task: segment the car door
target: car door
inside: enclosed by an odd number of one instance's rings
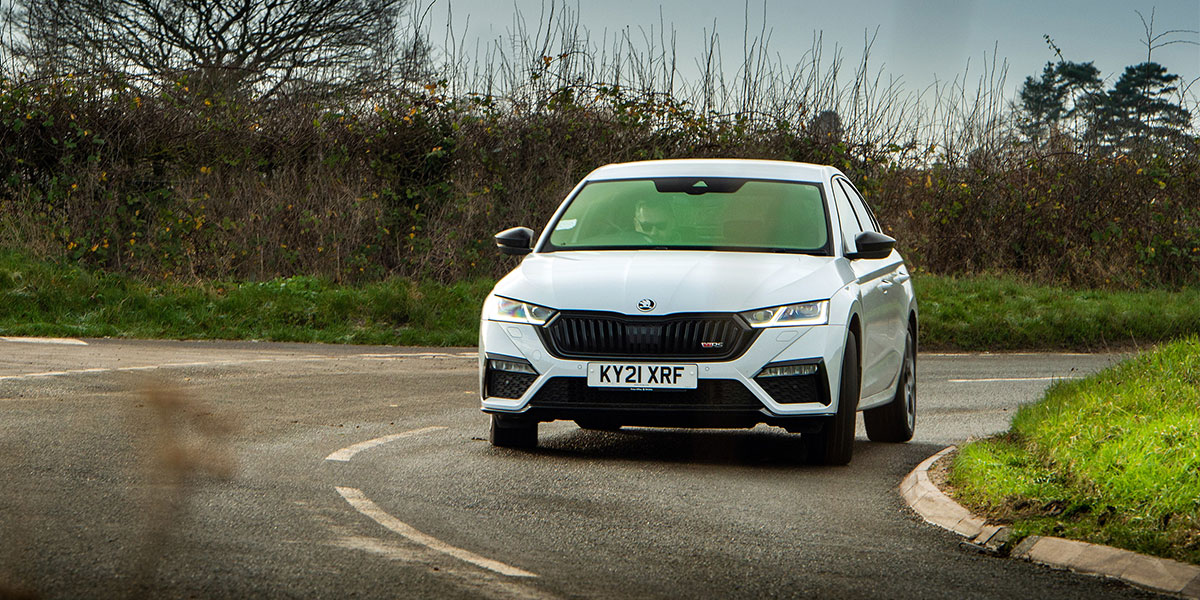
[[[896,280],[904,264],[898,253],[893,252],[888,257],[880,259],[856,259],[849,262],[859,284],[862,310],[862,325],[861,398],[866,399],[889,390],[895,381],[903,354],[903,337],[898,338],[907,306],[903,290]],[[879,231],[878,224],[855,188],[845,178],[837,177],[834,181],[836,203],[843,226],[843,242],[847,253],[856,251],[854,236],[864,231]]]

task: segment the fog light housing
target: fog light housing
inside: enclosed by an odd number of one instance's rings
[[[808,359],[804,360],[767,364],[753,379],[771,399],[780,404],[796,404],[817,403],[827,406],[831,403],[827,377],[824,366],[820,359]]]
[[[538,377],[538,373],[529,362],[519,358],[504,356],[487,356],[486,367],[484,381],[484,396],[509,399],[516,399],[522,397]]]

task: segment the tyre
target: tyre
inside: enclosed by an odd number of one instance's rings
[[[864,423],[868,438],[876,442],[901,443],[911,440],[915,430],[916,408],[916,347],[914,331],[910,330],[906,338],[905,353],[899,376],[896,394],[892,401],[885,405],[864,411]]]
[[[575,422],[581,429],[599,431],[607,431],[611,432],[620,430],[621,426],[622,425],[608,421],[596,419],[576,419]]]
[[[534,448],[537,444],[537,422],[509,416],[493,414],[491,418],[491,424],[489,434],[489,440],[493,446],[513,448]]]
[[[847,338],[843,358],[837,410],[834,416],[827,419],[821,432],[813,434],[806,434],[806,449],[811,462],[829,465],[847,465],[852,457],[858,401],[860,392],[860,379],[857,340],[855,334],[851,332]]]

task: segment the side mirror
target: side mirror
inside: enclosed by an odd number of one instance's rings
[[[856,252],[846,254],[846,258],[853,260],[860,259],[883,259],[890,255],[895,245],[895,239],[881,233],[873,231],[865,231],[855,237]]]
[[[495,243],[500,252],[507,255],[524,255],[532,252],[532,247],[534,231],[526,227],[516,227],[500,232],[494,236]]]

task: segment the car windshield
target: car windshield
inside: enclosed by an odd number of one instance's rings
[[[829,226],[820,184],[812,183],[724,178],[675,177],[591,182],[582,188],[553,227],[553,231],[543,251],[615,249],[708,249],[754,251],[778,251],[828,255]]]

